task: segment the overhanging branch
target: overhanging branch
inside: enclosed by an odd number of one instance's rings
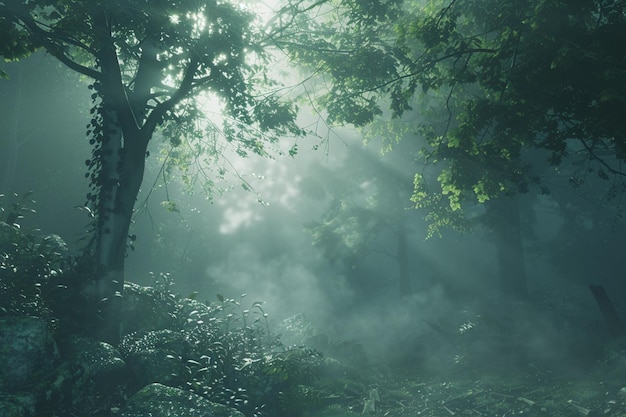
[[[79,42],[57,32],[44,30],[32,17],[24,13],[18,13],[15,17],[19,20],[24,27],[28,30],[35,39],[37,44],[45,49],[49,53],[69,68],[77,72],[94,79],[101,79],[100,72],[80,64],[69,57],[63,50],[63,45],[56,42],[65,42],[72,45],[80,47],[88,52],[93,53],[86,46]]]
[[[580,141],[586,150],[593,159],[597,161],[603,166],[612,174],[623,176],[626,176],[626,173],[623,172],[619,170],[617,170],[613,168],[605,161],[598,156],[590,146],[586,143],[584,139],[581,138]]]
[[[194,84],[194,76],[197,69],[198,62],[193,58],[188,65],[183,79],[180,86],[174,94],[167,100],[157,105],[154,110],[150,113],[141,129],[145,138],[149,138],[157,127],[162,121],[166,113],[187,96],[193,90]]]

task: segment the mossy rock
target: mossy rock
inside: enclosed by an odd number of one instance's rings
[[[200,396],[190,392],[156,383],[145,387],[131,397],[126,405],[119,413],[119,417],[170,417],[174,416],[181,417],[244,417],[244,415],[238,411],[220,404],[214,403]]]

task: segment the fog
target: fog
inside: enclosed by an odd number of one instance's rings
[[[217,293],[238,300],[243,293],[242,306],[260,300],[273,325],[300,312],[334,338],[359,340],[375,363],[386,363],[418,357],[435,367],[452,363],[457,351],[445,338],[462,336],[463,325],[477,326],[482,319],[518,326],[536,360],[552,364],[569,359],[569,350],[562,350],[594,335],[600,340],[608,335],[587,284],[602,284],[610,294],[624,293],[623,270],[624,224],[615,205],[605,204],[593,191],[568,188],[567,179],[553,178],[554,194],[520,196],[527,282],[533,304],[504,305],[498,299],[498,269],[496,244],[491,233],[479,224],[468,234],[449,230],[428,240],[424,213],[410,207],[411,182],[415,173],[414,156],[400,147],[382,155],[380,139],[364,144],[360,133],[350,128],[331,128],[301,141],[296,157],[278,156],[274,159],[227,155],[235,173],[248,182],[252,190],[245,190],[234,175],[224,180],[225,193],[215,193],[211,199],[197,188],[192,195],[176,177],[166,185],[162,183],[159,158],[151,155],[132,231],[138,236],[127,258],[127,280],[150,286],[151,274],[170,273],[175,283],[174,290],[183,296],[197,292],[199,300],[215,301]],[[2,143],[2,195],[32,193],[37,213],[24,221],[48,234],[58,234],[76,250],[80,249],[89,219],[83,208],[87,186],[84,161],[90,157],[84,131],[90,104],[84,82],[39,53],[20,63],[3,65],[12,77],[0,83]],[[343,197],[348,205],[367,207],[366,218],[342,217],[347,229],[350,218],[359,227],[345,231],[355,245],[316,246],[312,230]],[[412,293],[400,293],[395,222],[400,216],[407,232],[408,268]],[[409,184],[408,188],[398,188],[399,207],[391,208],[384,174]],[[506,310],[522,311],[516,322],[501,313]],[[316,124],[319,114],[303,114],[305,124]],[[176,202],[177,211],[168,210],[163,201]],[[480,204],[473,209],[478,219],[485,210]],[[482,350],[479,337],[471,349]]]

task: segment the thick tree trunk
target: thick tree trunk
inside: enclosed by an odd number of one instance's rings
[[[96,252],[97,267],[95,284],[92,293],[98,301],[105,300],[102,304],[102,323],[98,326],[100,339],[116,344],[120,335],[120,301],[123,294],[125,257],[134,207],[143,179],[147,147],[152,135],[167,113],[191,91],[193,86],[193,77],[197,68],[197,61],[191,58],[179,88],[170,98],[158,104],[148,113],[148,102],[152,88],[159,85],[162,78],[161,65],[157,59],[156,42],[147,37],[141,44],[141,54],[132,89],[124,84],[107,14],[102,11],[94,16],[95,31],[98,35],[98,61],[101,71],[99,92],[103,102],[103,140],[100,158],[99,179],[100,194],[97,209],[98,222]]]
[[[113,111],[105,118],[109,137],[105,153],[102,159],[101,176],[102,185],[100,194],[99,219],[96,252],[97,266],[95,296],[102,307],[102,321],[98,333],[101,339],[116,344],[119,338],[119,302],[123,294],[125,261],[133,210],[143,179],[145,164],[145,142],[138,133],[136,138],[122,132]]]
[[[492,229],[496,246],[498,273],[501,295],[515,299],[522,299],[527,297],[527,283],[521,229],[519,202],[519,196],[501,197],[491,202],[487,205],[489,224]]]

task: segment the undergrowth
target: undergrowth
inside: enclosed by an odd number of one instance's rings
[[[318,352],[302,346],[286,347],[272,334],[267,315],[258,301],[244,307],[245,294],[237,300],[218,295],[216,302],[197,302],[194,296],[183,298],[173,292],[174,281],[169,274],[154,274],[152,288],[146,292],[158,302],[174,307],[177,325],[161,331],[173,335],[185,345],[178,355],[165,354],[157,360],[175,362],[179,371],[168,380],[168,385],[187,390],[215,402],[235,408],[250,417],[298,417],[304,408],[317,406],[324,390],[312,387],[318,379],[318,368],[323,359]],[[58,235],[46,235],[35,228],[23,228],[24,216],[35,213],[34,204],[29,195],[8,197],[0,196],[0,317],[19,316],[34,316],[46,319],[58,340],[75,335],[88,335],[85,326],[94,321],[89,317],[98,312],[81,298],[80,289],[81,273],[67,246]],[[147,347],[138,343],[138,334],[127,334],[118,348],[123,354]],[[155,341],[163,333],[153,332]]]

